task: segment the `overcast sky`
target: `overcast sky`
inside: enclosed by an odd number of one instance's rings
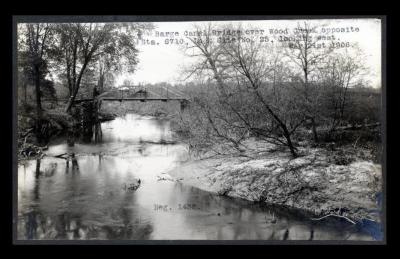
[[[182,67],[190,61],[184,55],[177,44],[165,44],[165,38],[155,36],[156,32],[179,32],[182,36],[186,30],[193,30],[193,26],[194,22],[159,22],[154,24],[155,28],[151,35],[145,36],[145,39],[158,41],[159,45],[137,45],[140,52],[138,70],[133,74],[125,74],[120,76],[117,80],[117,85],[121,84],[124,79],[129,79],[136,83],[151,83],[166,82],[175,83],[180,82]],[[381,78],[381,24],[379,19],[344,19],[338,20],[314,20],[313,23],[328,25],[324,28],[359,28],[359,32],[335,33],[335,36],[341,41],[348,41],[352,43],[357,43],[360,48],[366,55],[365,63],[370,69],[369,75],[372,86],[380,86]],[[265,34],[270,28],[294,28],[300,20],[265,20],[263,21],[241,21],[232,23],[240,23],[244,26],[252,26],[265,30]],[[227,22],[212,22],[215,23],[228,23]]]

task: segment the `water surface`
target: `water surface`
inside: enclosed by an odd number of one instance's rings
[[[79,240],[83,239],[158,240],[170,239],[177,240],[190,239],[225,240],[254,239],[277,240],[373,240],[372,235],[362,227],[335,220],[313,221],[298,211],[277,207],[264,206],[241,200],[218,196],[171,180],[166,172],[179,165],[180,161],[187,159],[185,146],[181,144],[162,144],[173,139],[169,121],[129,114],[109,122],[102,123],[102,140],[97,143],[78,143],[71,147],[64,143],[50,145],[45,157],[40,160],[32,160],[18,166],[18,239],[68,239]],[[68,162],[63,159],[50,157],[64,153],[74,153],[76,158]],[[140,187],[130,191],[129,186],[137,183],[140,178]]]

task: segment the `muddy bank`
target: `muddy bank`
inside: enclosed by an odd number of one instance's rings
[[[323,216],[332,215],[327,217],[342,217],[350,222],[356,222],[365,219],[380,222],[379,207],[377,203],[377,195],[382,191],[382,169],[380,165],[365,159],[367,150],[361,151],[365,156],[361,156],[350,150],[339,149],[334,151],[321,148],[299,147],[300,158],[292,159],[288,153],[271,144],[250,140],[245,143],[247,150],[244,154],[219,155],[210,158],[200,159],[184,163],[168,173],[182,182],[204,190],[228,196],[259,202],[282,205],[304,210],[314,214],[316,220],[323,220]]]

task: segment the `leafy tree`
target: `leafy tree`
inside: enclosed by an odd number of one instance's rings
[[[123,68],[128,71],[133,71],[138,63],[137,54],[138,52],[135,45],[135,39],[139,31],[150,29],[152,25],[146,24],[125,23],[119,24],[110,23],[104,24],[75,24],[61,24],[57,26],[57,32],[59,36],[58,53],[58,61],[62,63],[65,69],[70,97],[65,109],[68,112],[71,108],[81,86],[83,76],[88,71],[89,67],[98,65],[99,69],[99,83],[102,87],[104,80],[104,75],[112,69],[117,70]]]
[[[54,34],[53,27],[48,24],[38,23],[34,24],[28,23],[30,24],[20,24],[18,28],[18,47],[19,53],[18,58],[18,62],[28,77],[30,79],[34,82],[36,99],[37,115],[40,119],[42,110],[41,101],[41,94],[40,85],[42,78],[43,80],[48,72],[48,61],[51,46],[54,39]]]

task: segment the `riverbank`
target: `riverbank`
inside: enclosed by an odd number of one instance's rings
[[[315,220],[322,220],[325,216],[340,217],[353,223],[366,219],[380,222],[379,208],[376,197],[382,190],[382,166],[371,161],[369,151],[360,149],[354,150],[349,147],[342,147],[335,150],[329,150],[325,148],[312,148],[305,143],[299,147],[300,157],[293,159],[288,152],[268,143],[249,139],[243,143],[246,147],[245,152],[240,154],[218,155],[206,158],[210,154],[203,154],[201,158],[189,162],[185,162],[173,170],[169,174],[184,183],[210,192],[251,201],[282,205],[310,212],[315,216]]]
[[[183,163],[168,174],[185,183],[203,190],[227,196],[258,202],[282,205],[311,212],[318,218],[328,215],[336,215],[353,222],[364,219],[368,219],[378,222],[380,221],[376,199],[377,194],[382,191],[382,169],[380,165],[373,162],[370,150],[345,146],[329,149],[325,147],[311,147],[308,143],[304,142],[298,147],[300,156],[294,160],[286,150],[271,144],[252,138],[243,143],[245,152],[239,153],[212,155],[210,151],[203,154],[193,161]],[[51,121],[64,121],[63,125],[53,126],[61,132],[73,127],[76,122],[74,118],[57,110],[53,110],[45,115]],[[24,158],[35,158],[42,155],[45,146],[36,148],[25,139],[22,147],[25,151]],[[26,146],[33,150],[26,152]],[[19,157],[23,154],[19,151]]]
[[[81,104],[74,107],[71,113],[65,113],[63,104],[47,109],[43,109],[41,118],[40,139],[37,137],[36,126],[37,118],[36,113],[33,107],[20,107],[20,111],[17,116],[18,161],[29,159],[35,159],[43,156],[43,151],[47,149],[47,145],[49,141],[57,137],[65,136],[71,134],[77,138],[85,131],[84,127],[89,127],[95,122],[91,121],[87,121],[87,116],[84,115],[86,109]],[[117,115],[111,113],[100,112],[97,119],[98,123],[115,119]]]

